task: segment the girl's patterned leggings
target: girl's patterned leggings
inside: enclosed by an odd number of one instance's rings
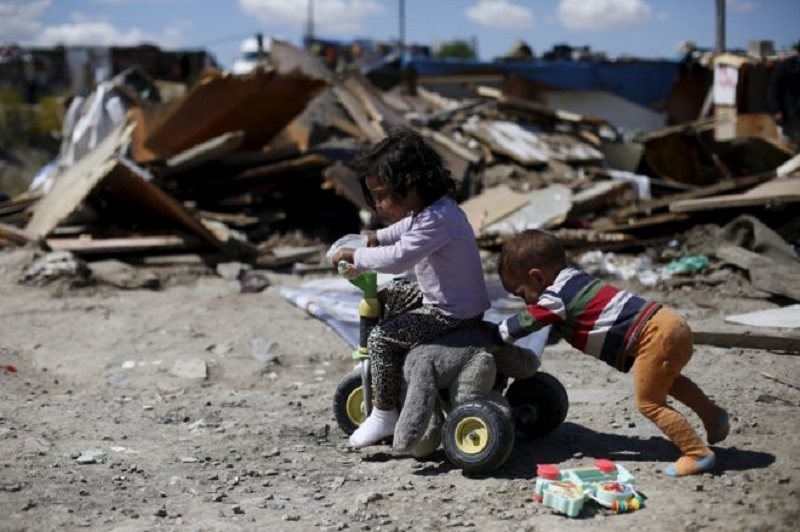
[[[456,319],[442,314],[438,309],[422,305],[422,295],[417,284],[404,279],[394,279],[388,287],[381,320],[371,332],[367,344],[370,356],[372,372],[372,384],[376,408],[383,410],[390,410],[398,406],[402,373],[402,366],[406,353],[412,348],[454,330],[480,323],[482,315],[467,319]]]

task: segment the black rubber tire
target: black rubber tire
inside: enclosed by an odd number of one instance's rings
[[[361,371],[357,368],[345,376],[338,384],[334,394],[333,403],[333,408],[336,421],[342,431],[347,435],[351,435],[366,418],[366,414],[363,403],[363,387]]]
[[[497,470],[507,461],[513,451],[515,434],[513,422],[498,406],[486,401],[471,401],[457,406],[447,415],[443,428],[443,447],[448,460],[466,473],[480,474]]]
[[[567,392],[563,385],[553,376],[544,372],[538,372],[533,376],[526,379],[516,380],[510,385],[505,395],[511,407],[518,435],[528,439],[542,437],[550,433],[560,426],[566,419],[569,407],[569,401]]]

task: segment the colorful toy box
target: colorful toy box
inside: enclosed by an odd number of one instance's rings
[[[622,466],[605,459],[597,459],[593,466],[561,470],[554,465],[546,464],[538,466],[535,487],[535,496],[536,500],[570,517],[578,516],[587,500],[593,500],[613,513],[624,513],[634,511],[644,506],[644,497],[634,489],[635,481],[633,475]]]

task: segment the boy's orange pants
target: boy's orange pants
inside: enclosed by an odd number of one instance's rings
[[[684,456],[699,458],[713,454],[682,414],[667,405],[667,394],[688,407],[699,416],[705,427],[710,427],[721,411],[692,380],[680,373],[691,358],[693,350],[693,334],[685,320],[672,310],[662,307],[643,326],[634,355],[633,375],[637,407],[642,414],[656,425],[681,451]]]

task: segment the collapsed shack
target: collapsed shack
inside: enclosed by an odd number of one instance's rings
[[[351,163],[362,146],[382,138],[392,126],[416,128],[441,152],[460,185],[458,199],[467,213],[481,247],[490,254],[498,250],[506,235],[527,228],[545,228],[561,236],[574,258],[585,252],[649,251],[656,263],[686,255],[687,232],[704,223],[722,227],[744,214],[752,215],[791,247],[797,245],[800,225],[791,205],[800,201],[797,148],[779,140],[770,128],[745,136],[716,138],[721,125],[737,120],[736,114],[714,115],[632,136],[604,118],[556,109],[495,87],[465,84],[466,98],[451,99],[421,85],[380,89],[358,70],[333,74],[312,55],[285,43],[275,42],[272,51],[274,64],[241,76],[210,70],[184,91],[171,90],[172,97],[158,97],[160,83],[128,71],[74,106],[72,124],[66,123],[60,158],[44,170],[29,193],[0,204],[0,237],[4,246],[36,242],[46,249],[71,252],[87,261],[114,258],[138,265],[174,257],[195,257],[211,265],[235,260],[263,268],[293,267],[298,273],[323,267],[324,250],[335,238],[377,223],[368,213]],[[754,260],[716,250],[717,241],[692,249],[720,263],[755,273]],[[745,240],[736,245],[755,254],[761,252]],[[795,292],[783,288],[778,295],[800,300]],[[787,280],[796,265],[778,267]]]

